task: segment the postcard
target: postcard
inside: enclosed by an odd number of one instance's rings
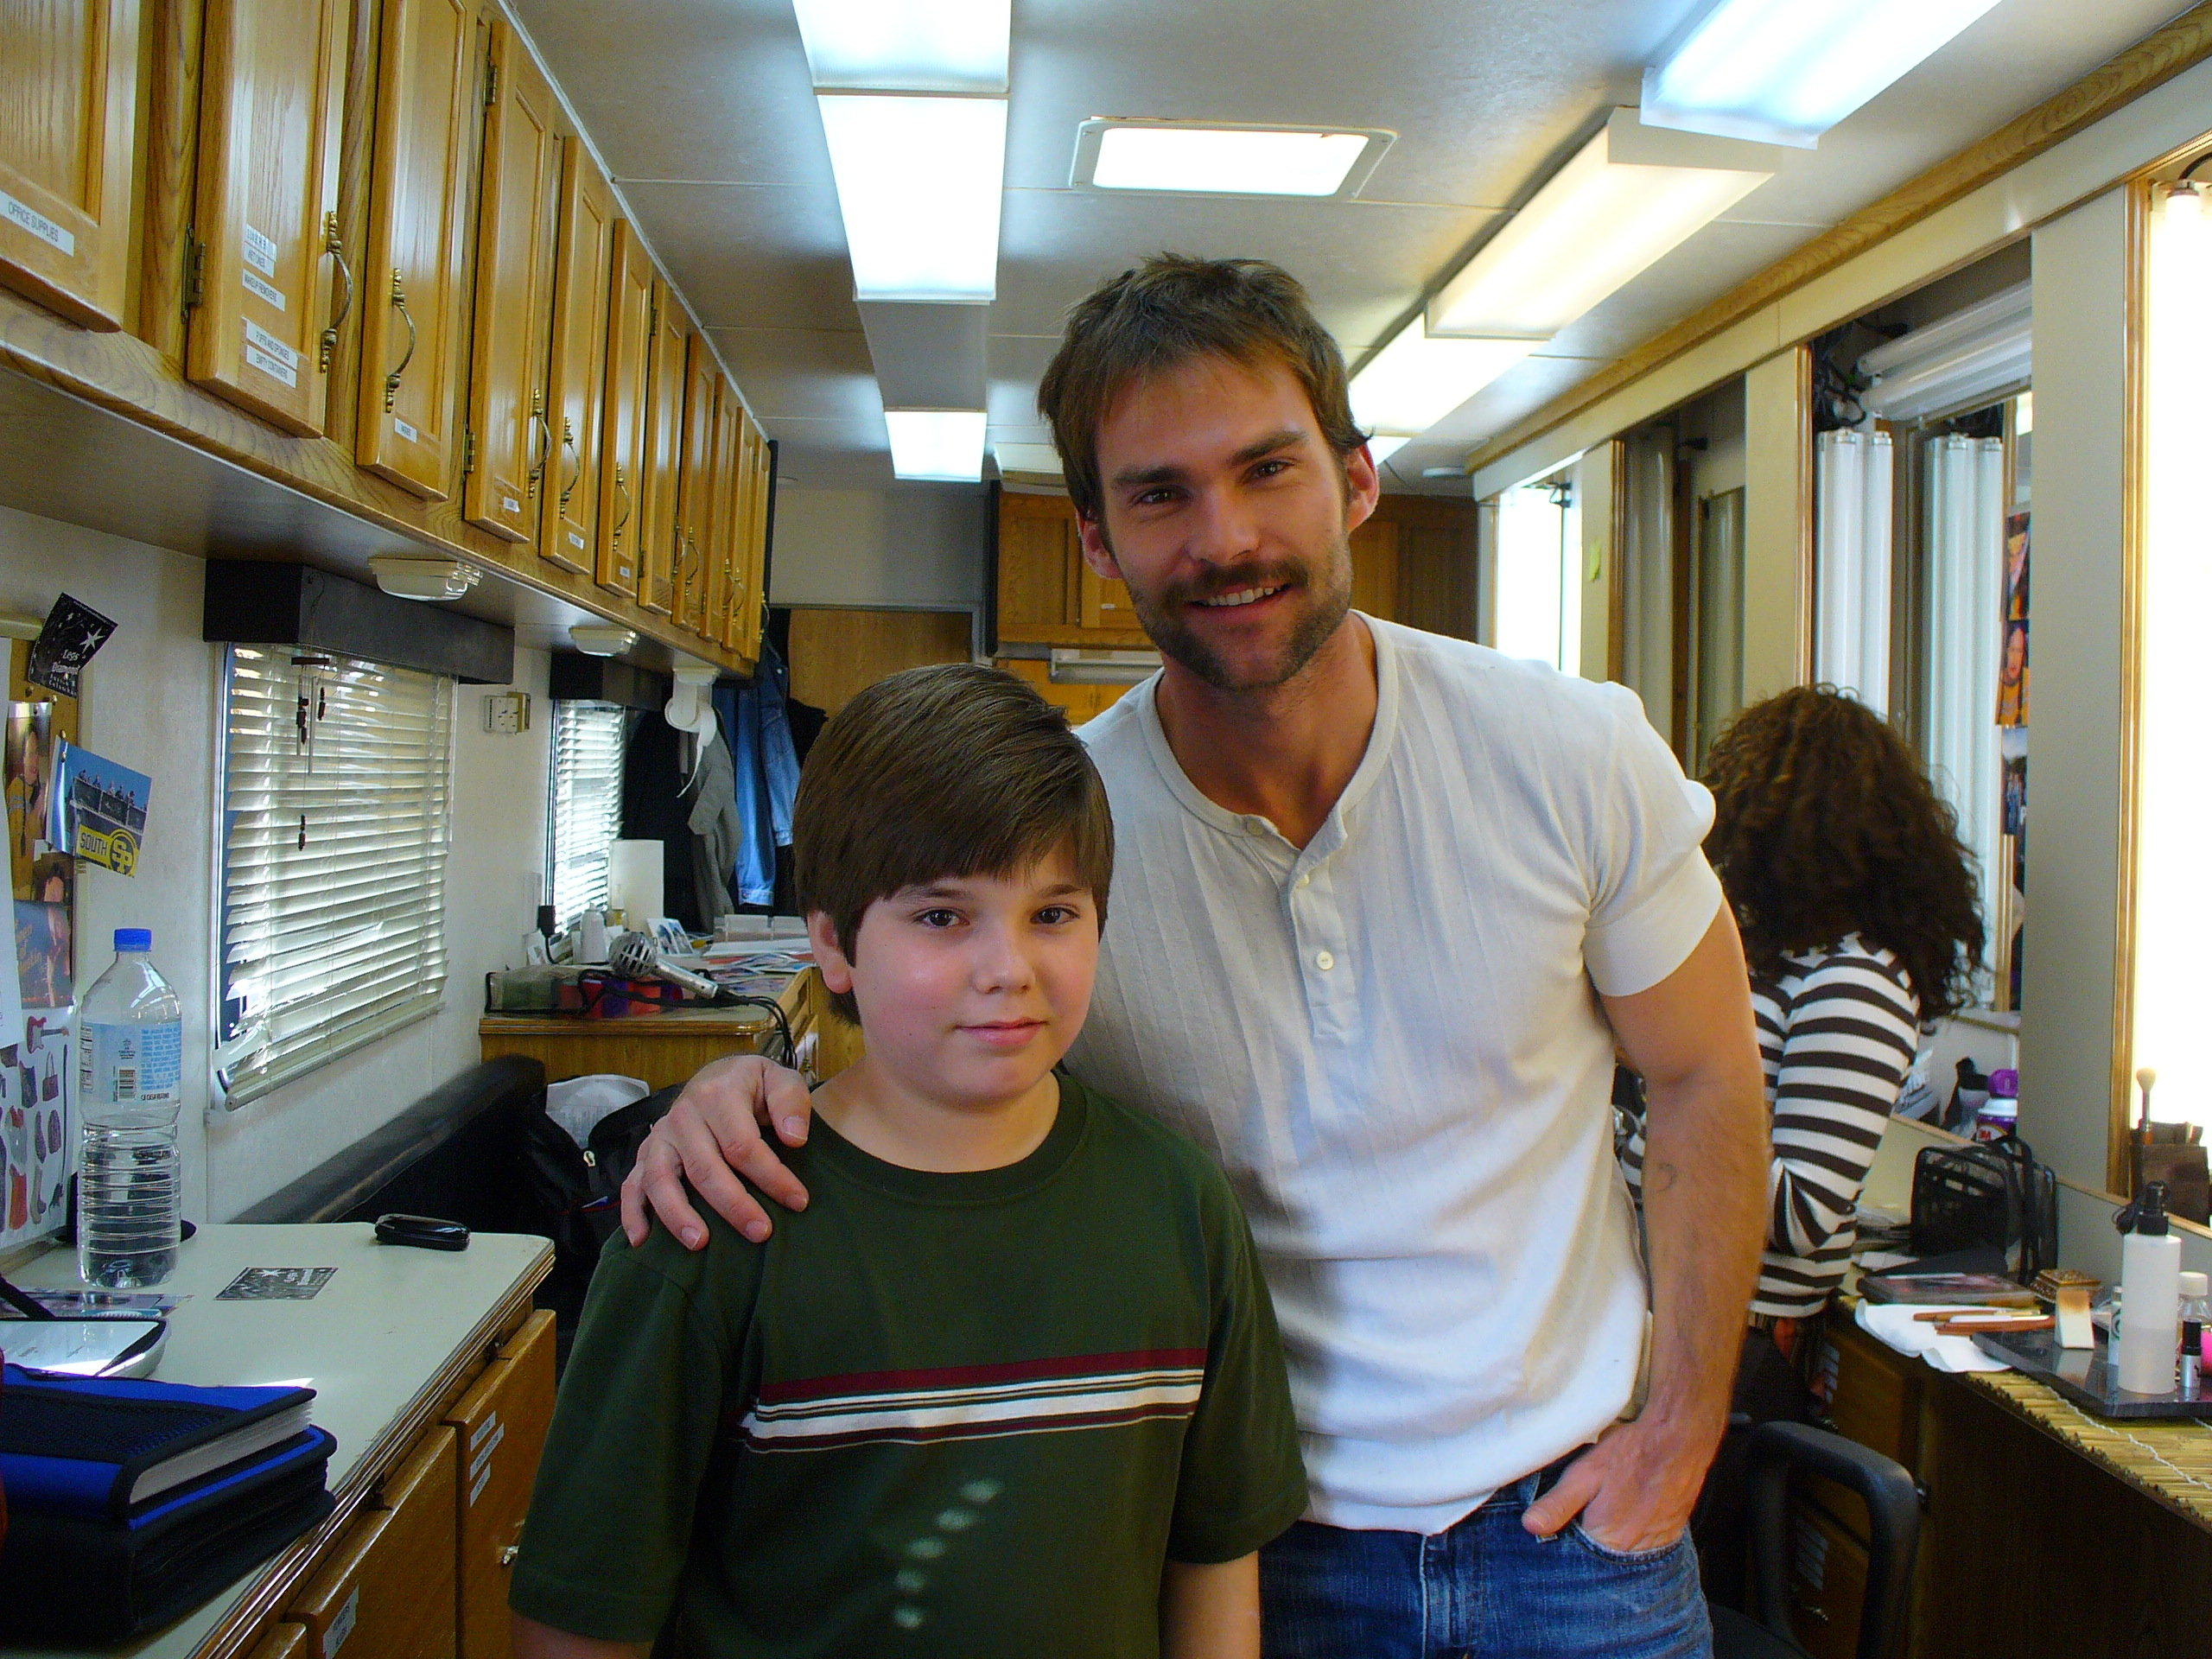
[[[117,630],[117,623],[64,593],[55,602],[37,639],[31,644],[26,671],[27,681],[65,696],[78,696],[82,668]]]
[[[59,745],[60,754],[54,797],[54,844],[79,859],[127,876],[134,875],[142,849],[152,781],[149,777],[67,742]]]

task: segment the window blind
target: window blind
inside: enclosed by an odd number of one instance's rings
[[[444,976],[443,880],[448,852],[452,683],[438,677],[330,655],[233,646],[226,671],[218,1077],[230,1106],[238,1106],[438,1009]]]
[[[587,910],[605,907],[610,901],[609,868],[613,843],[620,836],[622,782],[628,719],[626,710],[613,703],[559,701],[554,704],[548,829],[548,900],[556,909],[558,925],[565,929]]]

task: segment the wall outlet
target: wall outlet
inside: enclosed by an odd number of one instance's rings
[[[486,696],[484,704],[485,730],[493,734],[515,734],[529,731],[531,698],[527,692],[512,691]]]

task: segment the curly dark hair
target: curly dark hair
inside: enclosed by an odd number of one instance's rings
[[[1852,933],[1889,950],[1909,975],[1924,1023],[1947,1017],[1967,1004],[1985,941],[1974,859],[1958,840],[1955,812],[1936,795],[1916,754],[1892,728],[1853,697],[1829,685],[1794,687],[1740,712],[1709,751],[1705,781],[1715,797],[1716,817],[1705,847],[1737,914],[1750,970],[1760,978],[1780,976],[1784,955],[1834,945]]]

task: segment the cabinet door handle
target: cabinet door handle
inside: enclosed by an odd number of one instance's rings
[[[339,307],[321,334],[319,368],[327,372],[336,350],[340,326],[349,315],[354,301],[355,282],[348,263],[346,258],[336,212],[327,212],[324,223],[325,251],[335,260],[337,271],[342,284],[342,296]]]
[[[396,268],[392,274],[391,300],[407,325],[409,338],[407,349],[400,361],[385,377],[384,407],[386,412],[393,411],[397,390],[418,345],[419,335],[409,309],[404,290],[402,272]]]
[[[502,1548],[498,1557],[499,1565],[503,1567],[512,1567],[518,1555],[518,1546],[511,1544]]]
[[[582,469],[581,453],[575,438],[571,419],[564,415],[562,435],[562,446],[574,454],[575,457],[575,472],[560,492],[558,499],[558,509],[565,513],[570,498],[581,479]]]
[[[527,493],[536,494],[554,446],[552,431],[544,410],[543,388],[533,388],[532,405],[528,417],[531,442],[535,442],[537,435],[542,432],[543,446],[530,462],[527,474]]]
[[[618,462],[614,474],[614,488],[620,502],[620,508],[612,531],[613,538],[618,545],[631,515],[632,506],[630,493],[626,486],[623,467]]]

